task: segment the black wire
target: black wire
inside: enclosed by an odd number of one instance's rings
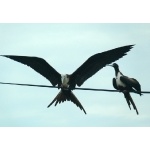
[[[0,84],[4,84],[13,85],[26,86],[32,86],[37,87],[41,87],[54,88],[59,88],[57,87],[44,85],[38,85],[30,84],[26,84],[14,83],[10,83],[0,82]]]
[[[25,86],[41,87],[52,88],[58,88],[58,86],[55,86],[41,85],[27,84],[13,83],[0,82],[0,84],[14,85]],[[84,90],[97,91],[113,92],[121,92],[118,90],[114,90],[104,89],[100,89],[86,88],[74,88],[77,90]],[[150,94],[150,91],[143,91],[140,93]]]

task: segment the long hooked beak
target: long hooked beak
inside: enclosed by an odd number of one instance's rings
[[[113,65],[107,65],[105,66],[109,66],[113,67]]]

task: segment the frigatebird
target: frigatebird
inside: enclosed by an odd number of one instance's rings
[[[80,87],[87,79],[91,77],[97,72],[108,64],[109,64],[121,58],[126,55],[128,55],[126,53],[130,51],[131,48],[133,48],[133,45],[129,45],[121,47],[120,47],[110,50],[100,53],[98,53],[94,55],[89,58],[76,70],[71,74],[62,74],[58,73],[55,69],[42,58],[36,57],[25,56],[5,55],[0,55],[9,58],[16,61],[24,64],[30,67],[50,81],[53,86],[59,86],[57,87],[62,89],[54,99],[47,107],[50,107],[55,101],[55,106],[59,103],[66,101],[66,100],[71,101],[79,107],[86,114],[85,110],[77,98],[73,93],[72,90],[74,90],[76,86],[76,85]]]
[[[137,79],[131,78],[122,74],[122,72],[120,72],[118,64],[114,63],[112,65],[108,65],[108,66],[112,66],[114,68],[115,72],[115,74],[116,78],[113,78],[112,83],[113,81],[113,87],[123,93],[128,105],[131,111],[131,109],[130,105],[132,104],[133,108],[136,110],[137,116],[139,113],[135,104],[130,94],[130,92],[133,92],[139,94],[140,96],[142,95],[141,92],[141,87],[140,83],[136,80]]]

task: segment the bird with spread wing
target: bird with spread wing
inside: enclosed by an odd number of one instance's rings
[[[133,46],[134,45],[128,45],[126,46],[120,47],[100,53],[98,53],[94,55],[89,58],[76,70],[71,74],[61,74],[54,69],[51,65],[46,62],[43,58],[26,56],[4,55],[0,55],[6,57],[26,65],[30,67],[43,76],[50,81],[50,83],[54,86],[58,85],[57,86],[61,89],[57,96],[54,99],[48,106],[49,108],[55,101],[55,106],[59,103],[63,102],[67,100],[73,102],[78,107],[86,113],[86,112],[82,105],[78,99],[73,93],[72,90],[74,90],[76,86],[76,85],[80,87],[87,79],[91,77],[101,69],[107,65],[121,58],[126,55],[128,51],[129,52]]]

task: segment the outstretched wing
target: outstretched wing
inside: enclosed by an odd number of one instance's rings
[[[74,83],[73,87],[77,84],[79,86],[81,86],[86,80],[92,76],[97,72],[108,64],[109,64],[117,60],[126,55],[126,53],[130,51],[130,50],[133,46],[134,45],[130,45],[126,46],[117,48],[111,50],[96,54],[92,56],[88,59],[74,72],[73,73],[71,76],[72,80],[71,78],[73,85]]]
[[[44,59],[36,57],[21,56],[7,55],[0,55],[6,57],[21,63],[26,65],[30,67],[35,70],[35,71],[39,73],[50,81],[52,84],[54,86],[58,84],[60,84],[61,80],[60,82],[61,77],[60,77],[61,75],[51,66],[47,63]]]

